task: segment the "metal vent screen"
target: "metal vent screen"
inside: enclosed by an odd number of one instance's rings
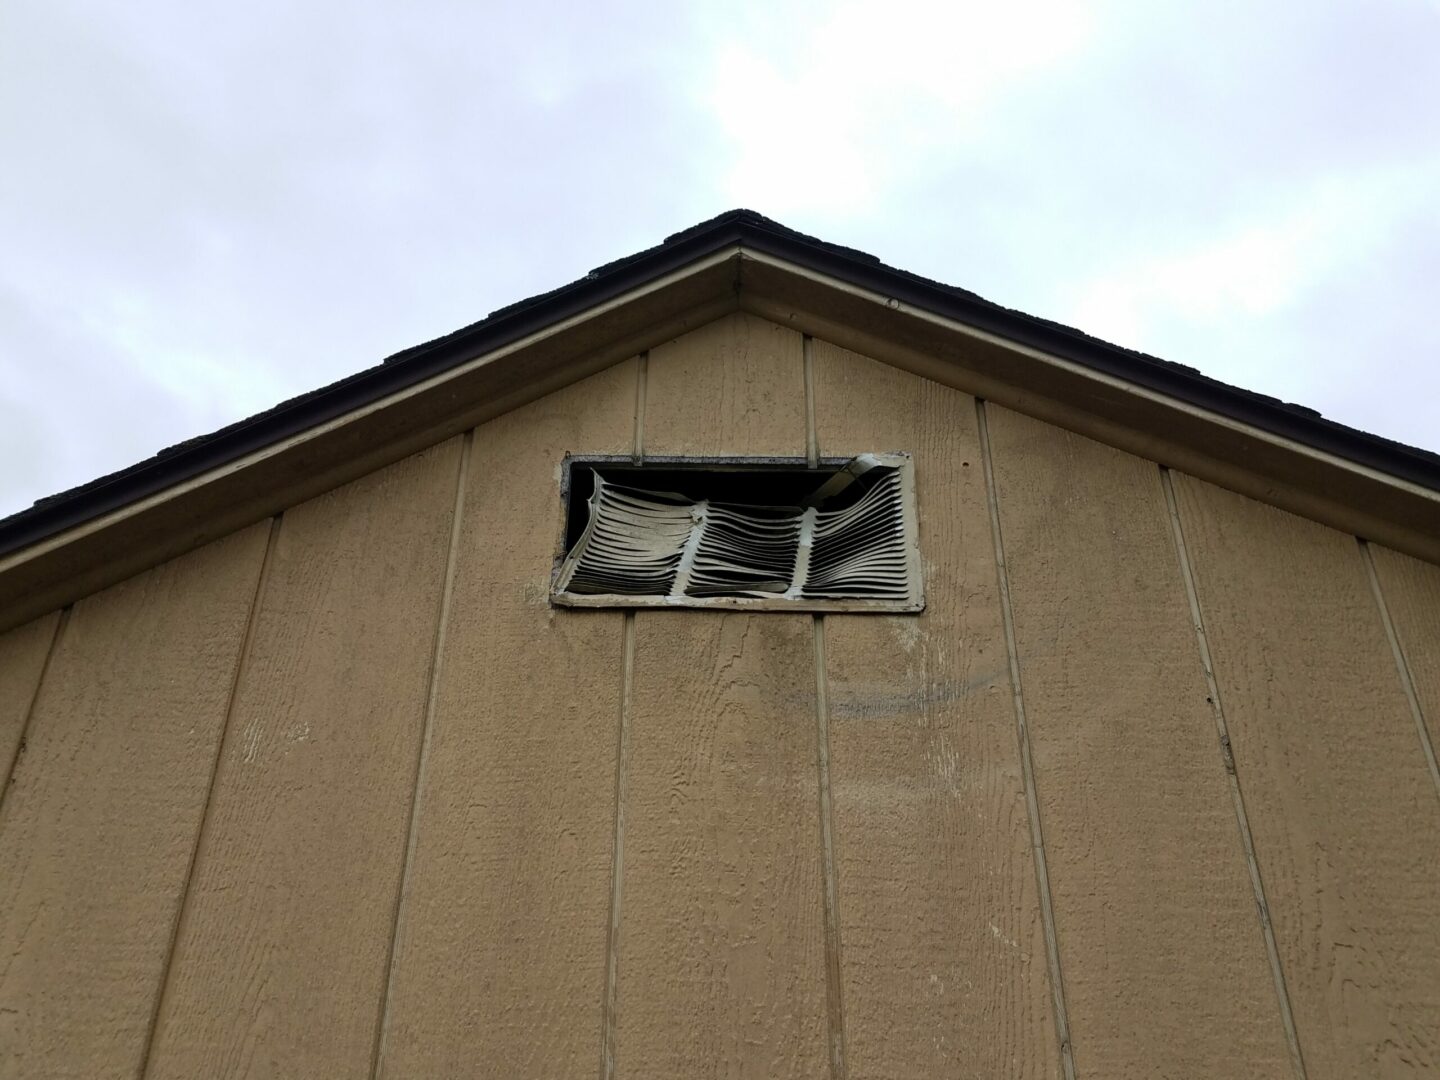
[[[866,454],[813,469],[782,463],[729,462],[714,464],[661,461],[643,466],[575,460],[571,464],[570,516],[566,548],[555,582],[554,602],[569,606],[755,607],[797,610],[916,611],[923,607],[911,462],[905,454]]]

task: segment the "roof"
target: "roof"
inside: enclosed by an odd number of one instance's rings
[[[886,265],[874,256],[799,233],[749,210],[732,210],[676,234],[654,247],[597,268],[576,281],[501,309],[471,325],[391,356],[382,363],[232,425],[164,450],[145,461],[46,499],[0,522],[0,631],[267,517],[731,312],[746,311],[1061,426],[1409,554],[1440,563],[1440,456],[1329,421],[1315,411],[1219,382],[1189,367],[1110,344],[1068,326],[1002,307],[972,293]]]
[[[473,324],[394,354],[377,365],[218,430],[172,446],[139,463],[39,501],[30,508],[0,520],[0,555],[10,553],[410,386],[484,352],[499,348],[705,255],[735,245],[763,252],[1058,356],[1419,485],[1440,492],[1440,455],[1327,420],[1318,411],[1220,382],[1190,367],[1102,341],[1074,328],[998,305],[971,292],[889,266],[870,254],[805,235],[750,210],[735,209],[670,236],[659,245],[598,267],[574,282],[501,308]]]

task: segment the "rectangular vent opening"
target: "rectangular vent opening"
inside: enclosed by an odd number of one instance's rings
[[[655,460],[646,464],[602,459],[567,458],[565,552],[555,579],[553,601],[564,606],[615,606],[742,607],[798,610],[919,611],[923,606],[911,460],[905,453],[876,453],[807,468],[797,462]]]

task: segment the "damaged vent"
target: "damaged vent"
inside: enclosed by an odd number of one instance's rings
[[[570,463],[570,515],[566,554],[557,575],[555,602],[572,606],[727,606],[821,610],[917,611],[922,605],[910,459],[903,454],[868,454],[809,470],[794,465],[730,462],[719,465],[664,461],[645,465],[578,461]]]

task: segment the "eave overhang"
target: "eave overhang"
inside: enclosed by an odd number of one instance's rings
[[[999,307],[976,296],[884,265],[872,257],[803,236],[749,212],[738,210],[679,234],[658,247],[598,269],[577,282],[495,313],[479,323],[392,357],[381,365],[0,520],[0,629],[16,625],[394,461],[737,309],[753,313],[1427,560],[1440,563],[1440,457],[1328,421],[1314,412],[1225,385],[1189,369],[1101,342],[1075,330]]]

